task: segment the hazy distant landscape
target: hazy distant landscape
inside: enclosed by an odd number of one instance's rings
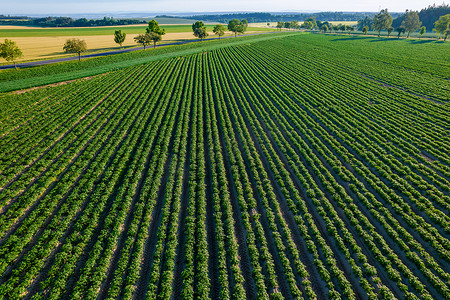
[[[81,0],[77,3],[23,0],[22,4],[7,3],[0,19],[0,230],[0,299],[450,299],[450,5],[399,1],[376,9],[380,4],[357,1],[308,3],[277,1],[186,2],[171,0],[165,2]]]

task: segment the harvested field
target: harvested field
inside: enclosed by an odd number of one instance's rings
[[[17,62],[39,59],[46,59],[67,56],[68,54],[63,52],[63,47],[67,39],[74,38],[85,40],[88,48],[88,53],[93,53],[103,51],[114,50],[121,49],[114,41],[114,28],[109,35],[97,35],[63,36],[38,36],[12,37],[5,36],[4,39],[9,39],[14,40],[22,51],[24,56]],[[162,44],[180,40],[195,39],[191,31],[185,32],[170,32],[163,36]],[[134,41],[134,37],[138,35],[138,33],[128,33],[122,47],[138,47],[139,45]],[[250,29],[247,34],[259,33],[261,31],[255,31]],[[210,30],[209,37],[215,37],[214,33]],[[234,34],[230,32],[226,32],[225,36],[230,36]],[[145,28],[141,31],[145,32]]]

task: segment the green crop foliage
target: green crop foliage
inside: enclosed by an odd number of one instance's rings
[[[19,69],[17,73],[11,70],[0,71],[0,92],[22,89],[69,80],[76,79],[99,74],[162,59],[190,55],[204,51],[212,50],[233,45],[239,45],[251,42],[277,38],[286,35],[285,33],[278,34],[263,35],[263,36],[258,35],[238,38],[237,42],[231,39],[223,39],[219,41],[206,41],[201,44],[195,43],[191,43],[183,45],[168,46],[159,48],[152,51],[140,51],[84,60],[78,63],[73,61],[23,69]]]
[[[28,91],[0,93],[0,298],[203,299],[308,299],[402,298],[450,299],[450,214],[450,160],[449,59],[439,54],[448,51],[448,44],[368,37],[294,33],[246,38],[231,42],[188,45],[130,54],[130,60],[117,60],[120,56],[85,62],[86,72],[69,64],[25,70],[26,80],[45,80],[53,69],[55,78],[79,78],[84,72],[98,76]]]

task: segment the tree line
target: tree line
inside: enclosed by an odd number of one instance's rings
[[[434,27],[434,23],[442,16],[450,14],[450,5],[442,4],[438,6],[432,5],[417,12],[423,27],[424,25],[430,31]],[[407,15],[408,11],[407,11],[393,20],[392,26],[395,28],[400,27],[402,23],[405,19]]]
[[[314,30],[318,30],[326,32],[330,30],[338,31],[341,30],[343,31],[348,30],[355,30],[352,26],[343,25],[343,24],[334,25],[327,21],[322,22],[313,18],[308,18],[301,24],[297,21],[284,22],[280,21],[277,22],[276,27],[280,30],[284,28],[287,29],[299,30],[300,29]],[[266,24],[270,27],[270,22]]]
[[[380,37],[382,31],[386,31],[389,37],[395,30],[399,38],[402,34],[406,33],[408,39],[412,33],[419,31],[420,37],[427,31],[427,27],[423,25],[418,12],[406,10],[405,14],[401,15],[402,22],[395,28],[393,26],[394,19],[387,9],[383,9],[371,18],[367,16],[363,19],[359,20],[356,29],[366,34],[371,30],[376,31]],[[292,21],[288,22],[278,21],[275,27],[280,30],[284,28],[298,30],[296,29],[318,30],[325,32],[332,31],[336,32],[340,31],[344,32],[347,31],[350,33],[355,30],[355,27],[343,24],[334,25],[327,21],[324,22],[318,21],[314,18],[308,18],[300,25],[298,21]],[[433,31],[435,31],[439,38],[444,38],[445,41],[450,33],[450,14],[442,15],[433,23]],[[442,5],[441,8],[444,8],[449,6]],[[266,24],[270,27],[270,22]],[[430,7],[433,9],[436,7]]]
[[[330,12],[308,13],[297,13],[275,14],[259,12],[253,13],[241,13],[219,14],[197,15],[190,16],[184,18],[214,22],[227,23],[231,20],[236,19],[246,19],[249,23],[266,22],[275,22],[280,20],[284,22],[297,21],[301,22],[311,18],[332,21],[356,21],[367,16],[373,17],[374,13],[358,12],[353,12],[349,13],[343,12]],[[165,15],[159,17],[171,17]]]
[[[421,20],[419,11],[407,10],[404,14],[397,18],[395,24],[393,18],[389,13],[387,9],[383,9],[371,19],[367,17],[358,21],[357,28],[365,34],[370,30],[376,31],[380,37],[381,31],[387,31],[388,36],[395,30],[398,34],[399,38],[403,33],[407,33],[407,38],[409,38],[411,34],[418,31],[421,36],[431,28],[426,26]],[[433,23],[432,31],[436,32],[439,38],[443,37],[445,41],[450,33],[450,14],[442,15]]]
[[[81,27],[104,26],[111,26],[126,25],[139,24],[146,23],[146,21],[135,19],[117,19],[110,17],[106,17],[106,16],[102,19],[89,19],[83,18],[75,19],[68,17],[52,17],[48,16],[50,17],[36,18],[21,17],[17,18],[9,17],[0,18],[0,25],[30,25],[42,27]]]
[[[434,5],[430,6],[419,11],[411,13],[411,11],[407,10],[402,14],[395,18],[395,16],[391,14],[392,19],[393,17],[392,23],[388,26],[394,28],[398,32],[402,31],[401,28],[405,29],[405,33],[409,31],[405,27],[406,23],[411,22],[413,16],[415,21],[417,18],[415,15],[417,14],[419,21],[424,28],[425,26],[425,31],[431,31],[435,27],[435,23],[439,20],[440,17],[450,14],[450,5],[443,4],[438,6]],[[365,26],[370,30],[374,30],[374,18],[369,16],[365,16],[364,18],[359,19],[356,28],[358,30],[362,32]]]

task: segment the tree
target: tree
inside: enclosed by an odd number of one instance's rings
[[[244,19],[240,21],[238,19],[234,19],[228,22],[228,30],[234,32],[235,34],[235,38],[237,35],[237,33],[244,33],[246,30],[248,26],[248,23],[246,19]],[[283,22],[278,22],[281,23]],[[277,26],[278,28],[278,23]]]
[[[320,29],[321,29],[322,32],[326,33],[328,31],[328,27],[325,23],[324,25],[322,25]]]
[[[141,34],[135,37],[134,38],[135,42],[143,45],[145,51],[146,46],[150,45],[151,41],[152,42],[151,38],[150,33],[144,33],[146,34]]]
[[[120,45],[121,49],[122,47],[122,45],[125,40],[126,36],[126,33],[122,33],[122,31],[120,30],[116,30],[114,34],[114,42]]]
[[[83,40],[72,38],[74,39],[68,39],[63,47],[64,52],[69,53],[77,53],[79,57],[79,62],[81,59],[81,53],[87,51],[87,46],[85,41]]]
[[[322,21],[317,21],[317,27],[320,31],[320,28],[324,25],[326,25],[327,26],[330,31],[333,25],[331,24],[333,23],[327,22],[329,21],[320,22]]]
[[[203,40],[203,39],[209,35],[207,32],[205,27],[201,28],[196,28],[194,31],[194,36],[196,36],[196,37],[201,39],[202,42]]]
[[[408,34],[407,37],[408,39],[411,33],[416,31],[420,29],[421,23],[418,13],[415,11],[406,11],[405,19],[401,22],[401,27],[405,28],[405,30]]]
[[[268,22],[267,21],[267,26],[270,27],[270,23]]]
[[[248,21],[246,19],[242,19],[240,24],[244,26],[245,26],[246,29],[248,26]]]
[[[358,20],[357,25],[357,30],[361,30],[365,27],[367,26],[369,31],[373,24],[373,20],[369,17],[367,16],[363,19]]]
[[[147,34],[148,33],[153,32],[160,35],[164,35],[166,34],[165,29],[161,29],[159,26],[158,22],[154,20],[150,20],[152,21],[149,21],[148,26],[146,29]]]
[[[192,27],[194,36],[201,39],[202,41],[206,36],[207,38],[208,34],[206,30],[206,27],[202,21],[198,21],[194,23],[193,22]]]
[[[427,7],[429,8],[422,9],[419,13],[420,20],[422,21],[422,25],[426,26],[426,28],[433,28],[434,24],[439,18],[440,17],[444,15],[450,14],[450,5],[448,4],[443,3],[440,5],[431,5]]]
[[[354,27],[350,26],[346,26],[346,30],[347,30],[349,34],[354,31]]]
[[[390,34],[394,31],[394,28],[391,26],[387,29],[388,36],[389,38]]]
[[[219,24],[214,26],[213,31],[215,34],[219,36],[219,40],[220,38],[220,37],[224,35],[225,31],[225,27],[223,25]]]
[[[418,15],[423,26],[430,29],[434,27],[434,23],[439,19],[439,17],[450,13],[450,5],[444,3],[440,5],[431,5],[419,11]],[[406,19],[406,13],[405,13],[395,18],[392,25],[396,28],[401,26],[402,22]]]
[[[400,38],[400,35],[403,33],[405,33],[405,29],[403,27],[399,27],[394,30],[397,32],[398,32],[398,38]]]
[[[138,41],[135,37],[136,43],[141,43],[144,47],[144,51],[146,46],[150,44],[150,42],[153,42],[154,46],[154,48],[156,48],[156,44],[157,42],[162,40],[162,35],[166,35],[165,29],[160,28],[159,24],[156,20],[153,20],[149,21],[148,26],[146,29],[146,34],[142,35],[140,35],[141,37]]]
[[[443,16],[442,16],[435,22],[433,31],[437,31],[435,32],[440,35],[444,35],[444,42],[449,34],[450,18],[450,14],[448,14]]]
[[[299,24],[298,21],[291,21],[289,25],[289,29],[290,28],[294,30],[299,28]]]
[[[237,32],[243,34],[244,34],[247,29],[248,25],[248,21],[246,19],[242,19],[239,25],[238,27],[237,25]]]
[[[283,29],[284,23],[280,21],[278,21],[276,26],[281,32],[282,27]]]
[[[421,38],[423,35],[423,33],[424,35],[426,31],[426,27],[424,26],[421,27],[419,33]]]
[[[15,42],[11,40],[5,39],[5,43],[0,43],[0,57],[1,57],[7,61],[9,62],[13,61],[15,69],[17,70],[16,61],[16,59],[23,57],[23,53],[22,52]]]
[[[311,18],[306,19],[305,22],[310,22],[312,25],[311,29],[318,29],[318,26],[315,18],[309,17]]]
[[[147,36],[146,38],[152,41],[153,41],[154,45],[154,48],[156,48],[156,44],[157,42],[162,40],[162,35],[154,32],[150,32],[145,34]]]
[[[363,34],[366,35],[369,29],[369,26],[364,26],[362,29]]]
[[[387,9],[384,9],[374,16],[373,23],[373,27],[375,31],[378,31],[378,38],[380,35],[381,30],[386,30],[392,25],[393,19],[391,15],[389,14]]]
[[[237,34],[237,27],[238,27],[240,23],[238,19],[232,19],[234,20],[230,20],[228,24],[228,30],[235,33],[235,38]]]
[[[195,29],[200,28],[206,28],[204,23],[201,21],[196,21],[196,22],[192,24],[192,29],[194,33],[195,31]]]
[[[303,22],[302,27],[306,29],[309,29],[310,30],[314,28],[314,24],[310,21],[307,20]]]

